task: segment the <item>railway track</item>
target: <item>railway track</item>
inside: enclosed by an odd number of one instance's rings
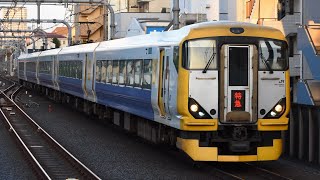
[[[40,179],[66,179],[70,178],[83,179],[101,179],[71,154],[55,140],[32,119],[13,101],[15,93],[19,90],[19,87],[13,83],[10,87],[0,92],[0,114],[5,121],[12,136],[16,139],[17,143],[23,151],[31,165],[32,169],[39,178]]]
[[[221,173],[234,179],[244,180],[245,179],[271,179],[288,180],[292,180],[292,178],[287,177],[278,173],[272,171],[258,166],[258,165],[250,163],[240,162],[238,163],[208,163],[208,167],[211,167]]]

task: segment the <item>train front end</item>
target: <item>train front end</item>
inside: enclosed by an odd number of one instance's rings
[[[179,134],[177,140],[177,146],[189,155],[195,161],[227,161],[231,162],[244,161],[265,161],[278,159],[282,151],[282,143],[281,132],[288,129],[288,117],[290,106],[290,95],[287,44],[284,36],[280,31],[255,25],[235,23],[225,23],[192,28],[188,35],[180,44],[180,61],[179,66],[177,108],[181,117]]]

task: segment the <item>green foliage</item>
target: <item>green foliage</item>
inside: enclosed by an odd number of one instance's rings
[[[59,48],[61,45],[60,41],[56,38],[53,38],[52,42],[57,46],[54,48]]]

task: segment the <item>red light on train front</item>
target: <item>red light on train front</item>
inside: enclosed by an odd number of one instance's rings
[[[231,91],[232,95],[231,102],[232,103],[231,108],[232,111],[244,111],[245,109],[245,90],[233,90]]]

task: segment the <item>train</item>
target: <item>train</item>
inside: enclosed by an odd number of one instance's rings
[[[75,107],[82,110],[87,114],[93,114],[100,118],[108,119],[114,124],[134,134],[156,143],[175,146],[195,161],[243,162],[276,160],[281,156],[283,139],[281,133],[288,129],[290,105],[290,82],[287,41],[282,32],[276,29],[248,23],[225,21],[213,21],[189,25],[176,30],[154,33],[95,43],[72,46],[28,54],[22,54],[18,59],[18,77],[21,84],[38,90],[58,101],[71,104]]]

